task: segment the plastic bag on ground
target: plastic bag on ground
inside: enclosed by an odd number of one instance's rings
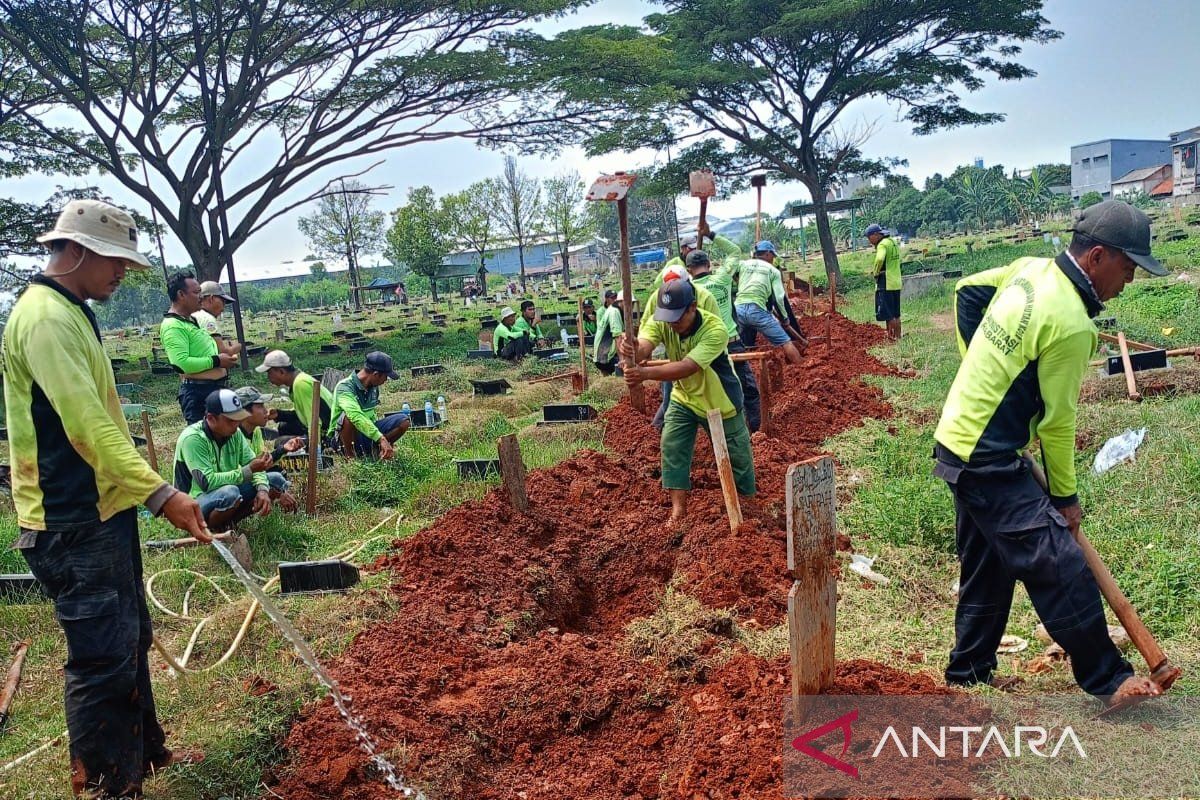
[[[1128,429],[1120,435],[1109,439],[1097,454],[1093,467],[1095,474],[1101,474],[1124,461],[1133,460],[1137,449],[1143,441],[1147,428],[1136,429]]]

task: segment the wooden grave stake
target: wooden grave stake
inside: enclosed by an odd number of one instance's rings
[[[791,692],[793,703],[798,705],[800,696],[821,693],[832,686],[834,679],[836,604],[835,550],[837,526],[836,517],[836,483],[833,457],[822,456],[789,466],[785,482],[787,518],[787,566],[794,579],[788,598],[788,620],[791,669]]]
[[[742,517],[738,495],[730,461],[720,409],[710,409],[707,413],[709,433],[713,448],[731,532],[736,532],[742,521]]]
[[[1129,400],[1138,401],[1142,399],[1140,393],[1137,388],[1136,380],[1130,357],[1126,339],[1123,332],[1119,332],[1117,335],[1119,347],[1125,375]]]
[[[3,687],[0,691],[0,731],[2,731],[8,719],[12,703],[18,689],[25,660],[30,644],[30,640],[25,640],[15,645],[13,651],[14,660],[9,669]]]
[[[143,435],[147,442],[147,451],[148,461],[153,471],[158,472],[157,455],[148,413],[143,407],[140,414],[143,430]]]
[[[497,439],[498,454],[503,485],[510,502],[514,509],[523,513],[529,511],[529,502],[526,490],[526,470],[521,454],[519,443],[515,434],[508,434]]]
[[[758,374],[758,382],[760,405],[760,425],[759,430],[768,436],[774,435],[771,420],[771,396],[769,368],[770,360],[761,358],[758,362],[759,367]]]
[[[319,447],[320,441],[320,418],[321,384],[314,376],[313,397],[310,413],[310,418],[308,442],[308,467],[306,487],[306,513],[310,516],[314,516],[316,511],[316,494],[317,472],[320,459]]]
[[[580,351],[581,391],[587,389],[588,385],[586,337],[584,327],[584,310],[583,299],[581,296],[578,300],[577,327],[578,339]]]

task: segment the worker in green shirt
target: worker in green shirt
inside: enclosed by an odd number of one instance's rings
[[[623,294],[610,289],[605,292],[605,307],[601,313],[594,341],[593,361],[598,370],[606,375],[620,374],[619,357],[616,346],[617,339],[624,332],[623,305]]]
[[[510,361],[516,361],[531,353],[533,348],[533,339],[525,333],[515,330],[517,314],[511,307],[504,307],[500,314],[500,320],[493,333],[493,351],[497,357]]]
[[[536,314],[535,304],[530,300],[523,300],[520,305],[521,316],[513,327],[515,333],[526,335],[530,340],[533,347],[544,347],[547,342],[547,337],[540,324],[540,320]]]
[[[287,352],[280,350],[272,350],[265,355],[263,363],[254,369],[259,373],[264,373],[272,385],[289,389],[294,411],[276,411],[274,416],[281,435],[308,438],[314,389],[319,386],[320,398],[319,414],[320,424],[319,432],[323,436],[332,431],[333,407],[333,393],[312,376],[295,368]]]
[[[597,330],[598,325],[597,314],[593,300],[588,299],[583,302],[583,336],[594,336]]]
[[[688,492],[691,488],[690,473],[697,427],[708,429],[708,411],[716,409],[721,414],[729,456],[738,492],[746,497],[755,494],[755,477],[748,430],[744,421],[742,388],[727,354],[728,330],[718,315],[698,308],[695,289],[689,278],[666,281],[659,289],[652,323],[640,329],[636,342],[622,336],[619,347],[622,355],[636,363],[625,368],[625,380],[630,384],[646,380],[668,380],[674,384],[660,439],[662,484],[668,490],[672,504],[671,524],[677,523],[686,516]],[[660,343],[665,347],[668,364],[657,366],[642,366]]]
[[[725,236],[713,234],[706,224],[704,234],[704,250],[711,259],[722,265],[741,259],[742,252],[738,245]],[[696,233],[690,233],[680,238],[679,245],[679,255],[667,261],[664,265],[664,270],[673,267],[685,267],[687,256],[693,251],[700,249],[700,240]],[[655,289],[661,284],[661,272],[660,277],[656,282]]]
[[[894,238],[878,224],[872,224],[866,229],[865,234],[868,240],[875,249],[874,274],[876,285],[876,319],[885,323],[889,339],[895,341],[901,337],[900,298],[902,283],[899,248]]]
[[[97,200],[72,200],[63,210],[51,230],[37,239],[50,250],[45,271],[33,277],[16,300],[3,331],[4,400],[11,461],[11,493],[18,533],[15,546],[54,605],[54,615],[66,638],[64,713],[69,737],[70,783],[74,796],[140,797],[144,774],[187,760],[201,760],[203,753],[172,751],[165,746],[166,736],[157,719],[148,663],[153,630],[145,599],[137,509],[139,504],[201,542],[210,542],[197,502],[167,484],[142,458],[131,439],[91,301],[104,302],[114,294],[129,269],[147,269],[151,263],[137,249],[138,231],[130,213]]]
[[[752,341],[761,333],[772,346],[781,347],[789,363],[801,364],[801,353],[795,342],[805,343],[802,334],[787,321],[789,307],[780,272],[773,264],[778,254],[772,242],[764,240],[756,244],[753,258],[742,261],[738,267],[739,280],[735,307],[737,320],[746,330],[746,335]],[[769,302],[774,302],[776,314],[772,314],[768,307]],[[777,319],[776,313],[784,320]]]
[[[957,342],[961,356],[965,356],[968,344],[982,320],[985,312],[999,290],[1008,283],[1012,276],[1030,264],[1035,259],[1027,258],[1019,258],[1007,265],[979,272],[961,279],[956,283],[954,299],[954,314]]]
[[[304,448],[306,441],[305,437],[280,435],[277,431],[269,431],[266,426],[270,420],[270,411],[266,405],[274,396],[260,393],[254,386],[244,386],[234,391],[248,415],[239,425],[242,434],[248,441],[252,452],[257,455],[270,453],[273,467],[278,467],[285,455],[296,452]],[[271,498],[286,512],[295,512],[298,506],[296,499],[290,491],[290,484],[280,468],[272,468],[267,473]],[[267,433],[271,435],[271,446],[267,444]]]
[[[1007,624],[1015,583],[1021,581],[1052,638],[1067,652],[1078,685],[1095,696],[1116,697],[1159,693],[1155,684],[1136,675],[1109,637],[1099,588],[1076,539],[1081,519],[1074,462],[1078,395],[1098,338],[1092,318],[1133,279],[1138,266],[1157,276],[1168,273],[1150,254],[1150,221],[1144,213],[1121,201],[1106,201],[1086,209],[1076,223],[1070,248],[1055,259],[1028,259],[1005,281],[994,275],[999,287],[968,338],[966,354],[952,385],[935,433],[935,475],[945,480],[955,498],[957,548],[961,572],[954,645],[945,679],[952,684],[991,683],[997,666],[996,651]],[[1047,489],[1038,483],[1023,451],[1033,435],[1040,440]]]
[[[685,267],[670,267],[661,271],[654,286],[646,298],[645,309],[652,309],[656,306],[659,288],[668,282],[679,279],[691,279]],[[673,385],[670,380],[660,381],[661,401],[650,425],[656,430],[661,431],[669,405]],[[707,289],[694,285],[697,307],[720,317],[720,310],[715,299]],[[653,314],[643,314],[639,323],[639,337],[643,330],[654,323]]]
[[[220,352],[216,339],[196,322],[192,315],[201,309],[201,288],[191,272],[177,272],[167,281],[167,291],[171,305],[160,326],[160,338],[168,360],[181,377],[178,399],[186,422],[190,424],[201,420],[205,414],[205,401],[209,394],[228,385],[227,369],[236,363],[238,357],[228,352]]]
[[[205,418],[184,428],[177,439],[174,464],[174,484],[177,489],[196,498],[210,531],[225,531],[254,512],[265,517],[273,508],[267,471],[273,464],[271,453],[255,454],[239,426],[249,415],[234,392],[228,389],[213,391],[206,400]]]
[[[382,459],[391,459],[394,454],[393,443],[408,431],[411,423],[408,412],[401,411],[379,418],[380,387],[390,379],[399,378],[390,355],[376,351],[366,355],[363,367],[338,383],[334,391],[335,416],[334,429],[344,455],[348,458],[378,455]]]
[[[733,315],[733,282],[737,276],[740,262],[734,259],[714,269],[707,253],[701,250],[690,252],[687,258],[686,267],[695,287],[706,289],[716,302],[720,318],[725,325],[729,336],[727,349],[730,354],[746,352]],[[734,368],[742,387],[747,426],[752,434],[759,429],[761,418],[761,408],[759,391],[750,363],[746,361],[734,361]]]

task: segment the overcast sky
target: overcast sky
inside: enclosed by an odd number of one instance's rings
[[[1039,73],[1036,78],[1014,83],[993,83],[966,99],[973,109],[1001,112],[1008,118],[998,125],[949,131],[919,138],[898,118],[899,110],[882,103],[861,103],[843,118],[874,123],[878,130],[863,149],[868,155],[902,157],[910,163],[900,170],[919,187],[932,172],[948,173],[979,155],[988,166],[1026,167],[1045,162],[1067,162],[1071,144],[1112,137],[1166,138],[1169,133],[1200,124],[1198,22],[1198,0],[1046,0],[1045,16],[1065,37],[1049,45],[1027,49],[1022,60]],[[450,141],[395,150],[368,178],[370,182],[395,186],[388,197],[378,199],[377,207],[388,211],[403,203],[408,187],[429,184],[439,196],[500,172],[503,155],[465,142]],[[253,278],[267,266],[305,257],[307,249],[295,226],[299,211],[278,220],[241,248],[235,257],[239,277]],[[569,167],[578,170],[587,181],[601,172],[633,167],[647,159],[645,154],[584,158],[580,152],[568,152],[557,158],[521,159],[523,169],[544,178]],[[636,24],[653,6],[632,0],[601,0],[574,17],[546,26],[545,30],[602,22]],[[27,178],[20,181],[0,181],[0,193],[39,203],[60,184],[87,185],[98,179]],[[754,212],[754,196],[748,193],[711,204],[709,213],[722,219]],[[777,213],[785,202],[807,195],[798,185],[774,185],[764,191],[764,210]],[[118,186],[100,179],[98,183],[118,201],[132,203],[132,197]],[[168,233],[168,260],[175,264],[189,259]],[[680,215],[694,214],[690,201],[680,201]]]

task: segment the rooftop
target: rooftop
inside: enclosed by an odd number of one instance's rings
[[[1157,172],[1165,168],[1169,168],[1170,164],[1161,164],[1148,167],[1140,168],[1132,170],[1119,178],[1112,181],[1113,184],[1125,183],[1141,181],[1149,179]]]

